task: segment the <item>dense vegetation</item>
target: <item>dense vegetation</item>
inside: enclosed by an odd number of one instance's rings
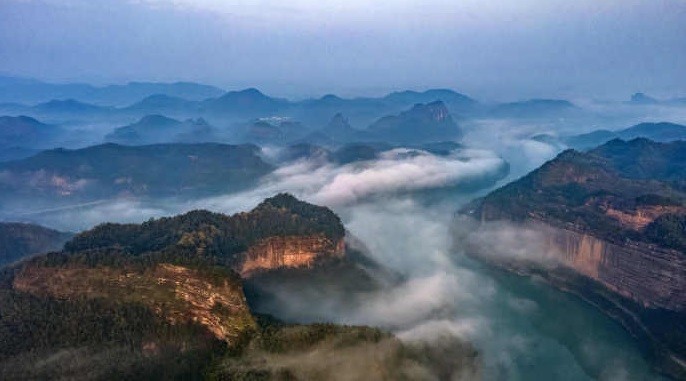
[[[374,328],[334,325],[330,324],[296,325],[265,325],[243,349],[240,357],[227,357],[218,362],[210,373],[210,378],[216,380],[274,381],[279,380],[392,380],[433,379],[442,380],[457,379],[476,379],[478,371],[478,355],[472,348],[449,335],[435,342],[402,343],[391,335]]]
[[[586,153],[568,150],[524,177],[493,192],[472,206],[475,213],[483,219],[507,218],[516,220],[541,219],[554,224],[572,225],[577,229],[585,230],[610,241],[622,242],[627,239],[652,243],[683,251],[686,238],[683,221],[686,214],[686,142],[658,143],[643,139],[636,139],[629,142],[614,140]],[[656,215],[656,219],[644,227],[633,225],[629,220],[652,213]]]
[[[64,374],[70,366],[79,365],[73,377],[100,379],[199,379],[213,353],[223,350],[222,343],[207,336],[201,327],[191,324],[172,324],[160,319],[148,307],[135,303],[123,303],[115,300],[99,299],[60,300],[49,297],[41,297],[5,289],[0,291],[0,367],[0,377],[5,380],[35,378],[50,379]],[[49,363],[54,356],[80,350],[85,350],[78,360],[54,365],[42,370],[35,363]],[[97,354],[106,354],[105,363],[99,368]],[[146,353],[146,344],[150,349],[150,353]]]
[[[246,296],[256,302],[261,296],[259,287],[269,283],[269,273],[259,274],[260,281],[251,284],[251,293],[244,295],[241,278],[230,269],[231,256],[261,238],[277,235],[323,234],[334,240],[342,238],[344,230],[337,216],[328,209],[304,203],[287,194],[280,194],[263,202],[250,212],[229,216],[202,211],[135,224],[106,224],[78,235],[65,245],[64,251],[45,254],[0,269],[0,379],[191,380],[283,380],[338,379],[349,374],[358,379],[401,379],[420,371],[429,378],[449,379],[457,371],[476,372],[477,354],[471,347],[454,338],[441,347],[426,343],[406,345],[389,334],[373,328],[326,324],[304,325],[285,325],[268,316],[254,316],[246,301]],[[370,287],[370,276],[360,277],[363,271],[351,271],[351,264],[340,258],[333,258],[321,268],[276,271],[277,275],[270,284],[303,288],[319,288],[319,284],[343,283],[357,287]],[[361,261],[361,265],[372,268],[374,263]]]
[[[654,242],[670,248],[686,252],[686,214],[682,215],[668,214],[659,217],[647,226],[645,230],[646,237]]]
[[[19,197],[44,198],[58,200],[89,200],[120,195],[153,196],[167,196],[178,195],[195,196],[237,190],[252,185],[262,176],[274,169],[258,157],[258,148],[251,145],[208,144],[164,144],[133,147],[107,144],[75,150],[57,149],[42,152],[29,158],[0,164],[0,171],[4,172],[0,185],[0,194],[8,200]]]
[[[207,284],[217,290],[223,289],[240,295],[223,294],[229,298],[244,299],[240,279],[229,267],[215,264],[230,265],[231,256],[260,238],[276,235],[327,234],[333,239],[341,238],[344,232],[338,217],[328,209],[304,203],[287,194],[280,194],[263,202],[251,212],[229,216],[203,211],[194,211],[181,216],[152,220],[142,224],[105,224],[76,236],[65,245],[65,251],[49,253],[3,268],[0,275],[0,378],[7,379],[67,376],[69,372],[92,375],[96,379],[200,379],[206,375],[215,358],[223,356],[238,356],[247,337],[226,343],[208,334],[207,328],[190,320],[169,320],[169,316],[187,316],[190,305],[165,283],[160,284],[158,265],[162,263],[181,264],[199,277],[195,284]],[[229,307],[215,302],[211,311],[213,315],[229,317],[225,324],[250,336],[251,325],[240,328],[241,321],[240,306]],[[34,368],[31,364],[37,361],[48,364],[55,355],[74,356],[83,352],[89,353],[63,367],[53,364],[45,368]],[[20,225],[9,225],[16,237],[17,228],[27,239],[26,230],[33,232],[38,228]],[[38,235],[35,244],[41,244],[42,236]]]
[[[206,211],[193,211],[180,216],[151,220],[139,225],[135,224],[104,224],[76,236],[64,246],[67,252],[80,252],[82,256],[94,258],[102,249],[116,249],[130,256],[138,257],[144,254],[148,257],[159,258],[164,257],[167,261],[187,263],[192,260],[203,260],[231,265],[234,255],[245,250],[259,239],[277,236],[323,234],[336,243],[345,233],[339,218],[330,209],[305,203],[288,194],[280,194],[264,201],[251,211],[230,216]]]

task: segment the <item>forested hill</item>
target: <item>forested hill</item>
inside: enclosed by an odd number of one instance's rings
[[[199,144],[164,144],[141,146],[125,146],[114,144],[106,144],[75,150],[60,149],[48,150],[22,160],[0,163],[0,172],[4,173],[0,181],[0,195],[8,205],[12,199],[35,199],[55,202],[93,200],[107,197],[126,196],[195,196],[239,190],[254,185],[260,177],[272,171],[273,167],[262,160],[259,155],[259,148],[252,145],[234,145],[203,143]]]
[[[578,229],[589,232],[598,237],[622,243],[626,238],[646,242],[684,251],[686,247],[685,217],[686,213],[686,142],[659,143],[641,138],[629,141],[613,140],[585,153],[572,150],[566,151],[524,177],[493,192],[477,203],[474,211],[479,218],[489,220],[500,218],[523,220],[534,218],[557,224],[572,224]]]
[[[343,379],[342,374],[371,380],[406,379],[419,369],[433,379],[443,373],[478,373],[478,355],[471,346],[456,339],[448,339],[436,347],[427,343],[404,344],[392,335],[371,327],[352,327],[329,324],[307,325],[284,325],[273,318],[257,316],[251,309],[243,289],[243,280],[257,272],[264,277],[274,270],[297,269],[292,275],[307,279],[307,275],[322,259],[340,263],[345,259],[343,244],[344,229],[338,217],[328,209],[302,202],[287,194],[280,194],[266,200],[251,211],[230,216],[204,211],[193,211],[180,216],[148,221],[142,224],[105,224],[78,235],[66,244],[64,250],[30,258],[0,270],[0,379],[6,380],[79,378],[101,380],[274,380]],[[319,287],[312,283],[303,285],[305,289]]]
[[[65,251],[70,253],[89,252],[108,249],[115,249],[134,257],[144,255],[160,255],[165,252],[173,256],[166,260],[203,260],[226,263],[232,261],[235,254],[242,252],[261,239],[277,236],[300,236],[321,234],[333,242],[343,239],[345,232],[339,217],[327,208],[305,203],[288,194],[279,194],[264,201],[251,211],[230,216],[203,210],[192,211],[182,215],[151,220],[141,224],[104,224],[77,235],[65,245]],[[187,253],[186,248],[193,249]],[[179,254],[179,258],[172,257]]]

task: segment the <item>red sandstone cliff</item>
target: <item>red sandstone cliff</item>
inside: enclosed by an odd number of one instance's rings
[[[272,236],[259,241],[242,254],[242,259],[236,268],[242,277],[247,277],[257,271],[284,268],[311,267],[317,259],[328,257],[343,257],[345,253],[345,246],[344,239],[340,239],[336,243],[322,234],[302,236]]]

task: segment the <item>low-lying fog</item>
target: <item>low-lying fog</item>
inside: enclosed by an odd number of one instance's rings
[[[422,151],[398,149],[384,153],[377,161],[337,165],[312,159],[285,164],[254,189],[239,193],[192,201],[164,200],[120,200],[83,205],[79,207],[48,211],[28,216],[34,221],[53,227],[71,230],[83,229],[103,221],[142,221],[148,218],[199,208],[228,213],[250,209],[263,199],[285,190],[309,202],[330,206],[340,215],[351,235],[362,241],[374,259],[405,277],[402,283],[371,295],[359,296],[351,307],[330,299],[312,303],[287,294],[279,295],[292,307],[273,312],[283,319],[304,322],[322,320],[353,324],[368,324],[390,329],[406,340],[430,340],[447,335],[455,335],[474,343],[482,355],[484,380],[532,380],[545,379],[570,380],[633,380],[656,379],[635,343],[619,325],[577,298],[555,290],[538,279],[521,277],[490,269],[466,256],[450,234],[455,211],[466,202],[493,187],[505,163],[499,155],[489,150],[461,150],[447,156],[435,156]],[[556,153],[555,149],[529,145],[520,139],[519,148],[512,148],[510,159],[517,164],[516,173],[529,166],[537,166]],[[537,256],[536,245],[519,245],[512,254]],[[508,233],[504,230],[486,238],[490,240],[505,240]],[[440,201],[430,195],[441,191]]]

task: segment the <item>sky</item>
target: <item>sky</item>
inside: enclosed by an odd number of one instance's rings
[[[197,81],[231,89],[257,87],[270,94],[298,98],[334,93],[345,96],[378,94],[403,89],[450,88],[482,99],[511,100],[539,97],[622,99],[639,90],[661,97],[686,96],[686,0],[403,0],[232,0],[0,0],[0,73],[29,77],[56,82],[121,83],[131,81]]]

